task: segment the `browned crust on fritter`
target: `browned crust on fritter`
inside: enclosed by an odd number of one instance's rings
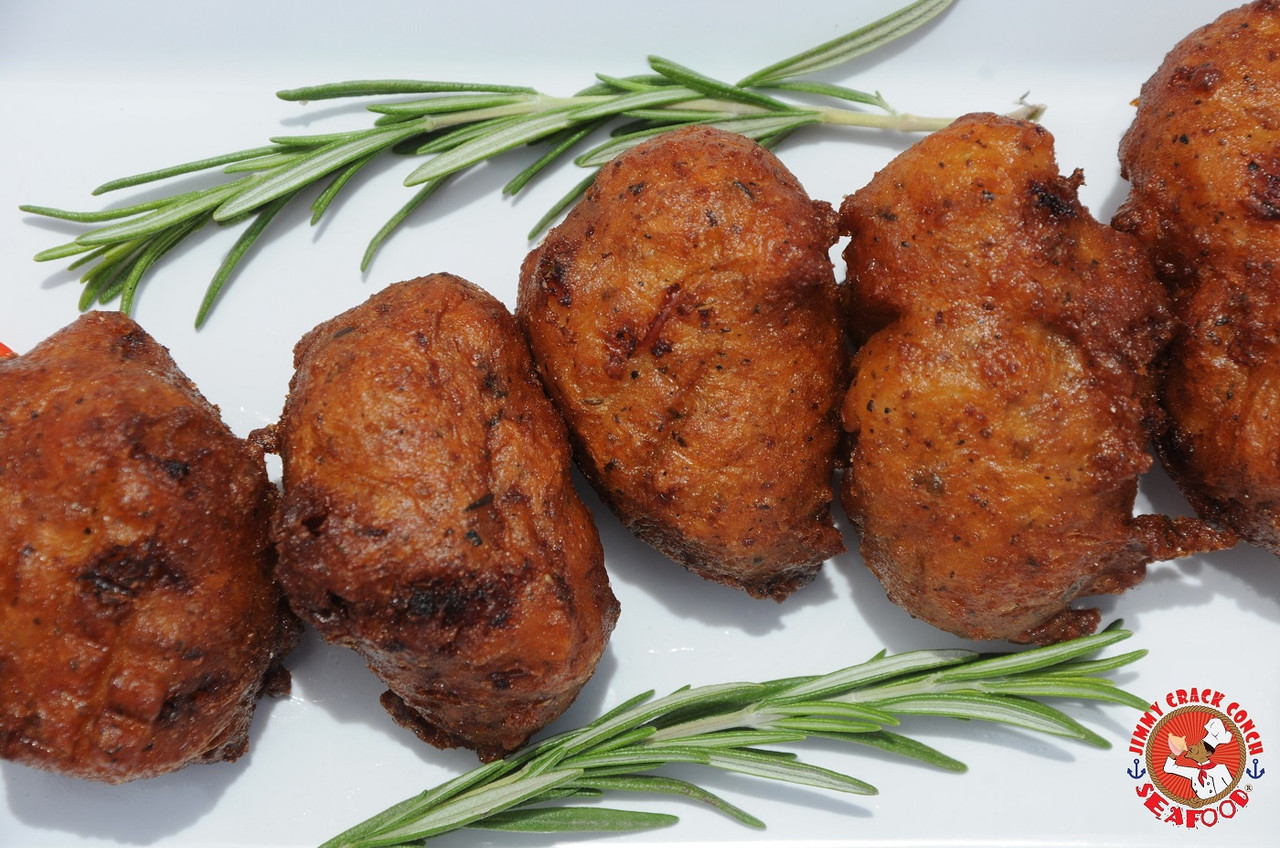
[[[828,204],[812,201],[776,157],[752,141],[710,127],[678,130],[642,144],[604,167],[584,199],[523,263],[517,313],[549,392],[567,419],[580,467],[604,500],[633,532],[679,563],[708,579],[780,600],[811,580],[824,560],[844,549],[829,513],[838,430],[836,408],[846,380],[846,357],[836,316],[838,295],[828,251],[835,241],[834,215]]]
[[[1142,90],[1135,119],[1119,147],[1123,175],[1131,182],[1131,193],[1114,218],[1114,225],[1137,236],[1149,250],[1161,278],[1168,287],[1181,329],[1169,352],[1160,401],[1169,415],[1155,442],[1161,460],[1193,506],[1203,516],[1239,532],[1243,538],[1280,555],[1280,269],[1275,265],[1280,254],[1280,5],[1261,1],[1230,11],[1177,44]]]
[[[486,760],[511,752],[565,709],[595,670],[618,614],[593,519],[572,486],[570,454],[563,423],[544,395],[522,338],[505,307],[482,289],[456,276],[438,274],[390,286],[363,304],[316,327],[295,347],[296,374],[275,436],[284,465],[284,501],[277,530],[281,578],[294,609],[328,640],[354,648],[389,687],[382,703],[394,717],[432,745],[472,747]]]
[[[965,637],[1051,643],[1093,631],[1100,613],[1069,606],[1079,596],[1120,592],[1142,580],[1147,562],[1226,543],[1197,521],[1131,516],[1139,475],[1150,466],[1144,421],[1154,408],[1151,362],[1169,335],[1164,295],[1136,241],[1095,222],[1076,197],[1082,175],[1060,176],[1049,132],[1037,124],[974,114],[921,141],[892,162],[841,206],[841,229],[849,234],[849,334],[861,344],[842,414],[855,442],[841,491],[843,505],[862,533],[862,553],[893,601],[925,621]]]
[[[274,555],[267,531],[277,500],[258,449],[233,435],[160,345],[128,318],[112,311],[87,314],[21,357],[0,362],[0,756],[64,774],[115,783],[165,773],[191,763],[233,760],[244,753],[254,704],[264,690],[287,691],[288,678],[279,662],[296,641],[298,629],[271,577]]]

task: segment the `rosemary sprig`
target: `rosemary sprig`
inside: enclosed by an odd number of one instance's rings
[[[562,832],[642,830],[676,823],[676,816],[561,802],[621,791],[678,795],[706,803],[747,827],[764,828],[760,819],[688,781],[650,773],[668,763],[690,763],[756,777],[860,795],[875,794],[875,787],[854,777],[803,762],[797,755],[767,747],[817,737],[871,746],[955,773],[966,770],[962,763],[926,745],[890,730],[904,716],[923,715],[996,722],[1108,748],[1108,741],[1040,698],[1087,699],[1145,709],[1148,703],[1100,676],[1132,663],[1147,653],[1141,650],[1097,659],[1082,659],[1131,636],[1116,623],[1103,632],[1052,646],[1005,654],[984,655],[964,650],[929,650],[877,656],[867,662],[828,674],[758,683],[734,683],[685,688],[655,700],[652,691],[631,699],[583,728],[553,736],[506,759],[489,763],[396,805],[324,843],[323,848],[369,848],[406,845],[461,828]]]
[[[273,137],[266,145],[113,180],[94,189],[94,196],[220,168],[227,178],[223,183],[141,203],[93,212],[78,212],[37,205],[21,205],[24,212],[86,225],[90,228],[70,242],[37,253],[37,262],[74,258],[71,268],[86,267],[81,309],[120,298],[122,310],[131,311],[141,279],[168,250],[206,224],[229,225],[252,219],[211,280],[196,315],[196,327],[203,324],[240,263],[279,211],[306,188],[326,183],[312,204],[311,223],[317,223],[349,180],[381,155],[393,152],[426,159],[404,181],[420,189],[373,237],[360,265],[363,272],[386,237],[448,177],[508,151],[534,143],[545,145],[547,151],[505,187],[505,194],[514,194],[607,123],[618,121],[614,137],[579,154],[575,163],[592,169],[648,136],[687,124],[710,124],[741,133],[771,146],[801,127],[817,124],[875,128],[907,132],[930,131],[950,123],[948,118],[923,118],[894,111],[880,95],[796,78],[840,63],[906,34],[941,12],[953,0],[917,0],[901,10],[856,31],[751,74],[736,84],[722,82],[660,57],[649,58],[650,74],[626,77],[598,75],[596,83],[570,97],[552,97],[528,87],[411,80],[349,81],[281,91],[277,95],[288,102],[357,97],[410,98],[375,101],[366,107],[377,116],[370,128],[316,135]],[[532,239],[581,194],[590,177],[559,201],[530,234]],[[795,105],[776,98],[779,93],[800,93],[817,103]],[[1039,107],[1024,106],[1017,114],[1035,118]],[[875,113],[848,107],[873,106]]]

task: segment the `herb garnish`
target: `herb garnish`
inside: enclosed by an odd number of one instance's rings
[[[506,759],[487,764],[396,805],[326,842],[322,848],[369,848],[404,845],[463,828],[540,832],[631,831],[675,824],[676,816],[559,802],[621,791],[678,795],[707,803],[747,827],[764,828],[762,821],[691,782],[648,773],[668,763],[690,763],[752,776],[860,795],[875,794],[875,787],[859,779],[803,762],[795,754],[765,747],[817,737],[870,746],[950,771],[965,771],[965,765],[929,746],[885,728],[897,725],[901,716],[924,715],[997,722],[1109,748],[1107,741],[1041,698],[1093,699],[1146,710],[1148,703],[1100,676],[1144,657],[1143,650],[1093,660],[1085,657],[1131,636],[1116,623],[1103,632],[1051,646],[1006,654],[984,655],[965,650],[929,650],[877,656],[867,662],[829,674],[756,683],[735,683],[686,688],[654,701],[652,691],[633,698],[583,728],[553,736]]]
[[[453,175],[510,150],[538,141],[546,150],[503,188],[512,195],[606,124],[617,122],[610,138],[576,157],[576,164],[593,170],[642,139],[687,124],[711,124],[773,145],[800,128],[816,124],[878,128],[906,132],[930,131],[949,124],[950,118],[925,118],[896,112],[881,95],[797,77],[831,67],[903,36],[943,11],[953,0],[918,0],[872,24],[749,75],[736,84],[725,83],[658,56],[649,58],[651,74],[621,77],[598,74],[596,83],[570,97],[552,97],[528,87],[410,80],[353,81],[279,91],[278,97],[291,101],[394,96],[406,99],[373,102],[366,108],[378,115],[371,128],[326,134],[272,137],[266,145],[113,180],[92,191],[95,196],[220,167],[228,179],[217,185],[96,212],[80,212],[23,204],[21,211],[91,226],[72,241],[37,253],[36,261],[71,259],[70,269],[85,268],[80,309],[119,300],[121,311],[131,313],[141,280],[169,250],[208,224],[233,225],[251,219],[209,283],[194,323],[201,327],[236,267],[281,209],[305,189],[325,182],[311,203],[311,224],[318,222],[351,178],[384,152],[428,158],[404,180],[417,190],[371,239],[360,266],[364,271],[387,236]],[[581,195],[590,176],[559,201],[529,234],[532,239]],[[842,105],[805,105],[777,99],[784,93],[801,94],[818,101],[874,107],[880,112],[865,112]],[[1015,114],[1034,119],[1041,109],[1027,104]]]

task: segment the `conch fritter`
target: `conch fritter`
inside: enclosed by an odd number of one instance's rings
[[[439,274],[390,286],[363,304],[316,327],[295,346],[295,372],[281,420],[271,435],[283,461],[283,503],[276,534],[281,557],[280,577],[293,608],[327,640],[354,648],[388,687],[382,704],[397,721],[434,746],[473,748],[485,760],[513,751],[568,706],[595,670],[618,615],[593,518],[574,490],[565,426],[546,398],[510,312],[489,293],[455,276]]]
[[[623,154],[602,169],[586,196],[524,261],[516,313],[548,391],[566,418],[580,467],[602,498],[634,533],[677,562],[708,579],[780,600],[811,580],[825,559],[844,550],[829,511],[839,429],[837,407],[847,380],[847,360],[838,319],[838,294],[828,251],[837,239],[832,207],[810,199],[793,175],[768,150],[742,137],[706,126],[666,133]]]
[[[1170,321],[1163,293],[1136,241],[1095,222],[1076,198],[1081,175],[1059,175],[1049,132],[1036,124],[974,114],[915,144],[842,203],[841,226],[852,237],[847,249],[850,335],[862,343],[853,360],[854,378],[843,406],[844,423],[855,440],[840,499],[862,534],[863,557],[894,601],[913,615],[962,637],[1048,643],[1094,630],[1100,613],[1069,606],[1076,597],[1122,591],[1141,581],[1148,562],[1231,543],[1195,519],[1132,514],[1140,474],[1151,465],[1144,422],[1153,409],[1151,361],[1168,338]]]
[[[1198,514],[1237,531],[1242,538],[1280,555],[1280,267],[1280,50],[1280,3],[1259,1],[1227,13],[1180,42],[1142,89],[1134,122],[1120,144],[1121,173],[1131,182],[1131,193],[1112,221],[1116,227],[1134,234],[1149,250],[1160,277],[1167,286],[1181,327],[1169,351],[1160,400],[1168,418],[1156,436],[1157,454]]]
[[[266,473],[261,450],[234,436],[160,345],[120,312],[91,312],[20,357],[0,360],[0,756],[63,774],[115,783],[171,772],[188,764],[234,760],[246,751],[249,724],[259,695],[287,692],[288,676],[280,663],[300,631],[271,575],[275,559],[268,528],[278,496]]]

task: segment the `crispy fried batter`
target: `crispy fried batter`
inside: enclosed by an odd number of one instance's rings
[[[279,662],[297,640],[298,628],[271,576],[274,557],[267,530],[277,499],[258,449],[234,436],[159,345],[130,319],[113,311],[87,314],[21,357],[0,361],[0,756],[64,774],[114,783],[158,775],[191,763],[233,760],[244,753],[254,705],[262,692],[285,693],[289,677]]]
[[[1280,3],[1258,2],[1227,13],[1177,44],[1142,90],[1136,116],[1119,149],[1123,174],[1131,183],[1131,193],[1114,218],[1114,226],[1135,234],[1148,249],[1172,297],[1172,309],[1182,324],[1170,351],[1160,401],[1169,415],[1155,442],[1161,461],[1200,515],[1238,531],[1241,537],[1280,555],[1280,267],[1280,82]]]
[[[838,295],[828,251],[837,238],[830,205],[812,201],[771,152],[739,136],[703,126],[668,133],[620,156],[602,170],[586,197],[524,262],[517,311],[548,389],[567,419],[580,467],[608,505],[635,534],[701,576],[779,601],[811,580],[825,559],[844,550],[828,510],[839,427],[836,410],[848,373],[837,314]]]
[[[1138,477],[1150,465],[1143,422],[1153,405],[1149,364],[1170,333],[1164,297],[1135,241],[1095,222],[1076,197],[1081,175],[1059,175],[1049,133],[1039,125],[973,114],[905,151],[841,206],[841,226],[852,237],[847,249],[850,335],[864,343],[854,357],[855,376],[843,407],[845,426],[856,437],[841,502],[862,532],[862,553],[893,601],[919,618],[967,638],[1054,642],[1094,630],[1100,613],[1068,606],[1077,596],[1120,592],[1142,580],[1147,562],[1228,543],[1195,520],[1132,515]]]
[[[296,374],[275,436],[284,465],[284,500],[278,527],[281,580],[295,610],[328,640],[353,647],[388,686],[382,702],[396,720],[438,747],[465,746],[489,760],[514,750],[567,707],[594,671],[618,615],[593,518],[573,488],[565,427],[543,392],[514,321],[501,303],[475,285],[450,275],[439,274],[395,285],[307,333],[295,349]]]

